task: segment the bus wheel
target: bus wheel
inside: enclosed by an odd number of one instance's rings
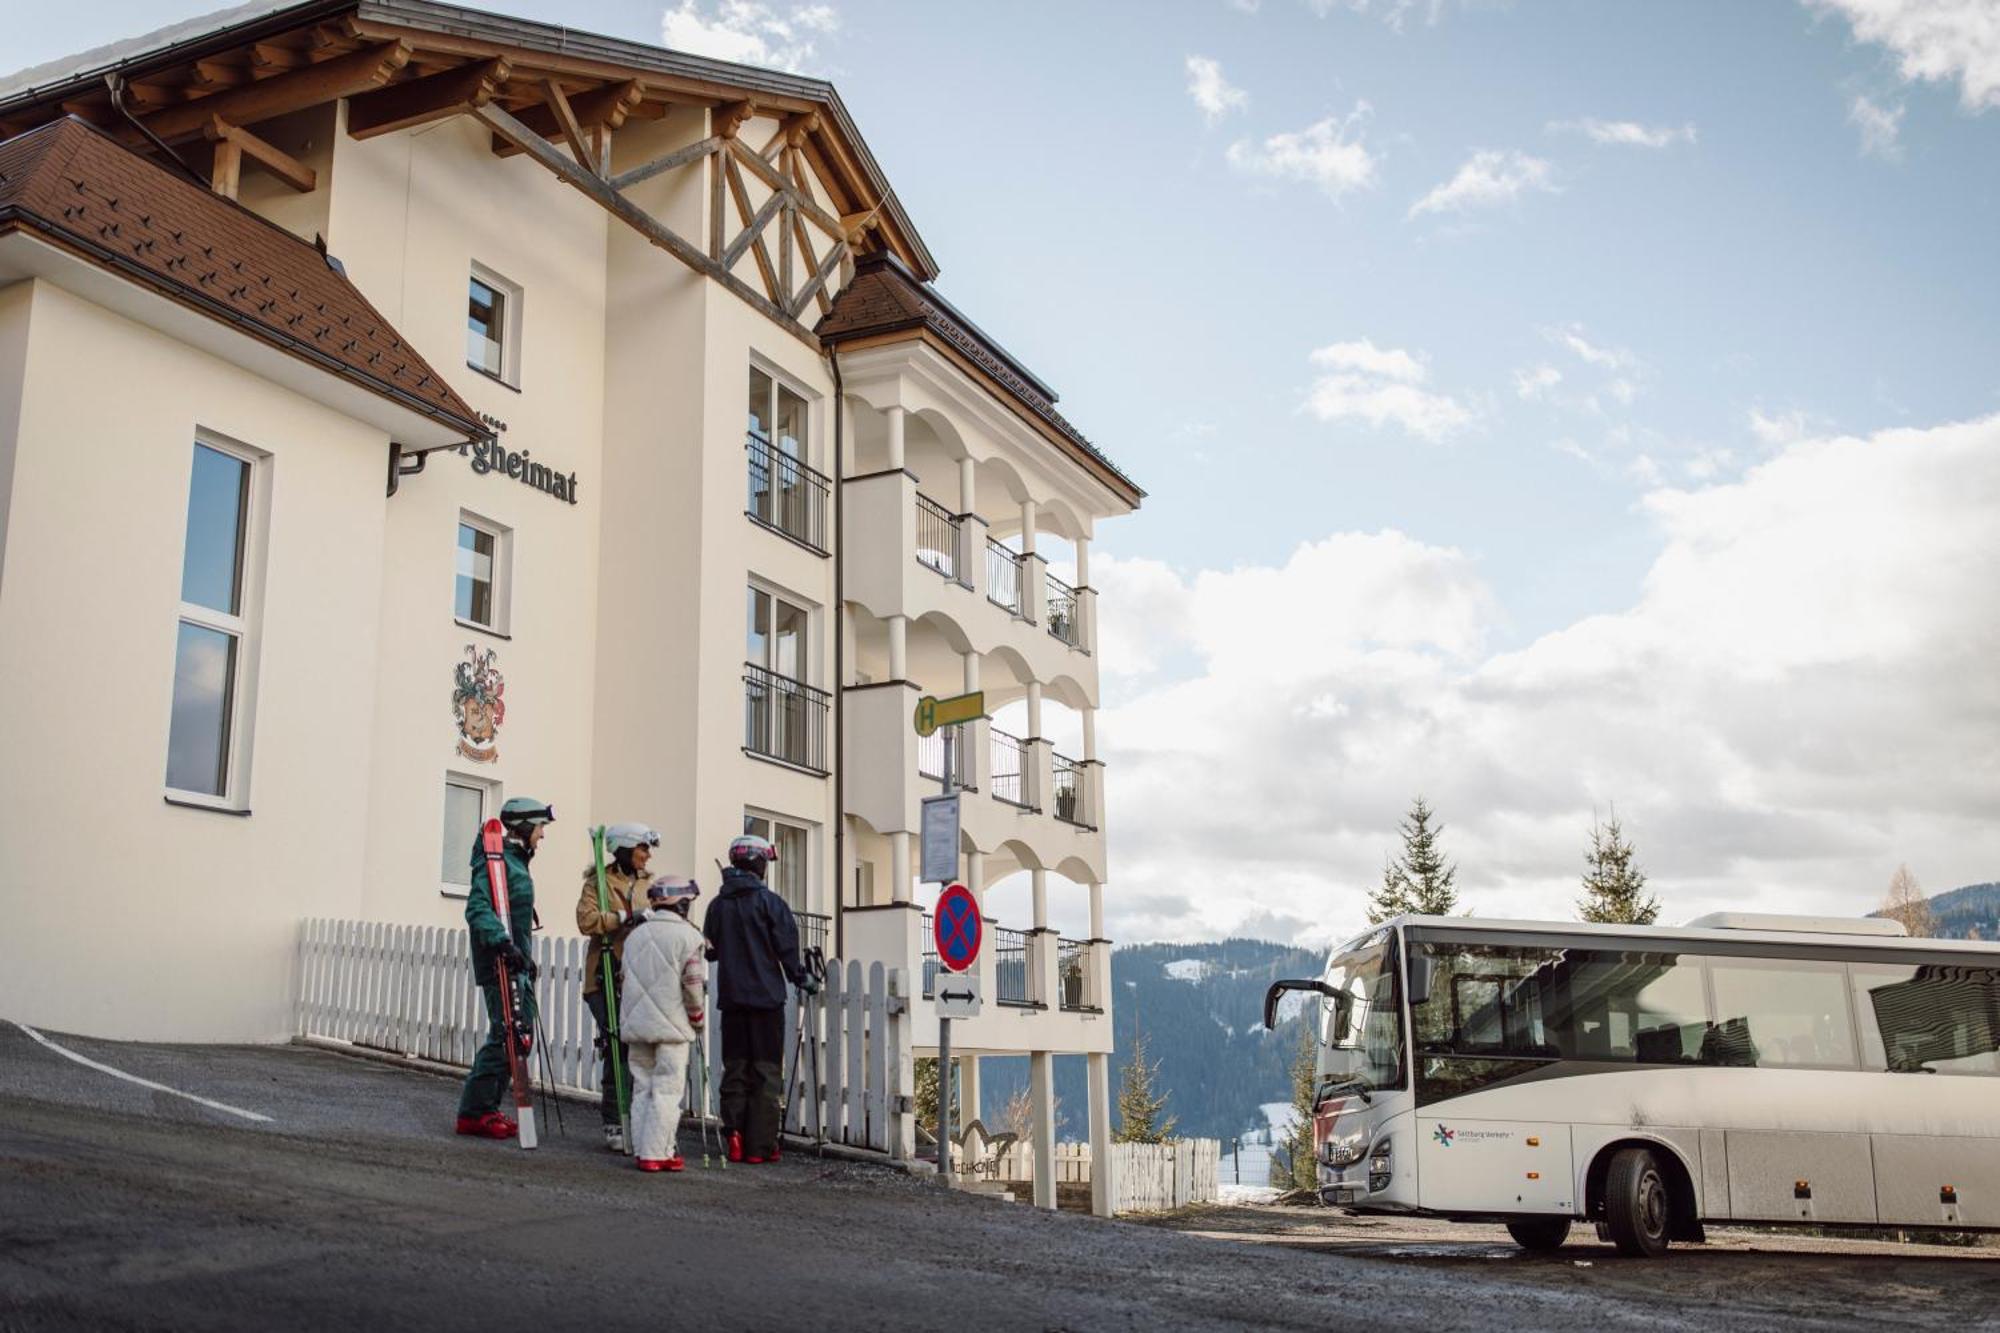
[[[1555,1217],[1514,1221],[1506,1224],[1509,1234],[1520,1247],[1531,1252],[1542,1253],[1555,1252],[1565,1243],[1572,1224],[1568,1218]]]
[[[1611,1160],[1605,1182],[1605,1224],[1620,1253],[1632,1257],[1659,1257],[1667,1252],[1672,1213],[1670,1189],[1652,1152],[1642,1148],[1628,1148],[1618,1151]]]

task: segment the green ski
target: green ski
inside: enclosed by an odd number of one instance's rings
[[[631,1128],[630,1091],[623,1058],[619,1030],[619,1000],[616,990],[616,971],[610,938],[607,937],[600,952],[601,984],[605,999],[608,1043],[606,1057],[611,1064],[626,1154],[630,1156],[635,1150]],[[605,865],[605,826],[594,826],[591,833],[593,848],[599,912],[608,913],[611,908]]]

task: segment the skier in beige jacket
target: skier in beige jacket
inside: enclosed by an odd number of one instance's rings
[[[635,1155],[639,1169],[651,1172],[684,1170],[676,1144],[691,1043],[702,1040],[706,997],[705,940],[686,916],[700,889],[691,880],[663,876],[647,886],[647,911],[624,939],[619,1033],[629,1047],[632,1078],[631,1113]]]

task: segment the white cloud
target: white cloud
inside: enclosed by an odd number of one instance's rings
[[[1228,7],[1242,13],[1249,14],[1257,14],[1261,6],[1261,0],[1226,0]]]
[[[663,42],[669,48],[733,62],[804,73],[817,59],[816,40],[838,30],[838,13],[830,4],[803,4],[783,11],[752,0],[717,0],[711,5],[699,0],[683,0],[678,7],[665,11],[662,21]]]
[[[1311,352],[1310,360],[1318,372],[1306,399],[1305,408],[1321,421],[1360,419],[1375,427],[1391,424],[1416,437],[1436,441],[1463,429],[1473,421],[1472,411],[1451,397],[1423,388],[1429,372],[1420,357],[1398,348],[1379,348],[1369,339],[1328,345]]]
[[[1905,80],[1948,83],[1957,80],[1961,104],[1973,113],[2000,107],[2000,7],[1991,0],[1804,0],[1809,7],[1821,13],[1835,13],[1848,19],[1856,39],[1885,47],[1896,57],[1900,74]]]
[[[1240,170],[1277,179],[1312,184],[1332,198],[1375,184],[1378,161],[1362,141],[1362,131],[1372,113],[1368,103],[1360,100],[1346,117],[1328,117],[1300,131],[1275,134],[1258,143],[1243,139],[1227,149],[1227,161]]]
[[[1907,859],[1936,887],[1991,879],[2000,867],[2000,773],[1990,743],[2000,731],[2000,616],[1967,613],[1991,603],[1990,571],[2000,564],[2000,416],[1982,421],[1854,438],[1799,438],[1731,484],[1651,493],[1640,509],[1662,544],[1640,588],[1624,610],[1586,617],[1510,652],[1490,650],[1504,619],[1470,554],[1394,532],[1344,533],[1301,548],[1285,563],[1177,576],[1151,563],[1101,560],[1093,572],[1105,631],[1169,646],[1194,666],[1129,690],[1102,715],[1115,889],[1106,899],[1115,938],[1188,938],[1287,919],[1323,943],[1355,930],[1404,806],[1420,790],[1440,809],[1466,904],[1488,915],[1569,917],[1591,815],[1615,802],[1672,921],[1717,908],[1859,914],[1874,907],[1895,864]]]
[[[1627,349],[1597,345],[1585,338],[1581,324],[1571,324],[1544,330],[1545,336],[1567,349],[1588,365],[1602,370],[1614,372],[1628,372],[1639,368],[1640,363],[1637,357]]]
[[[1876,157],[1889,161],[1899,161],[1902,157],[1900,130],[1906,107],[1900,103],[1892,107],[1880,104],[1865,95],[1857,95],[1851,103],[1848,117],[1849,123],[1855,126],[1860,136],[1860,150],[1863,155]]]
[[[1679,143],[1695,143],[1697,138],[1696,128],[1691,122],[1680,126],[1648,126],[1634,121],[1609,121],[1593,118],[1550,122],[1547,128],[1551,131],[1582,133],[1596,144],[1610,146],[1629,146],[1659,149]]]
[[[1443,0],[1308,0],[1309,7],[1317,16],[1324,17],[1335,12],[1346,12],[1358,15],[1377,14],[1389,27],[1398,32],[1402,32],[1412,11],[1423,10],[1426,25],[1435,25],[1443,9]]]
[[[1249,99],[1245,91],[1229,84],[1223,75],[1219,62],[1209,57],[1192,55],[1186,58],[1189,94],[1211,125],[1233,112],[1247,108]]]
[[[1530,191],[1557,192],[1551,163],[1516,150],[1481,150],[1474,152],[1450,180],[1439,185],[1411,205],[1407,216],[1413,219],[1427,213],[1458,212],[1507,204]]]
[[[1514,374],[1517,395],[1524,400],[1537,400],[1545,397],[1563,381],[1562,373],[1553,366],[1544,363],[1530,368],[1517,369]]]
[[[1803,410],[1794,409],[1768,414],[1754,406],[1748,413],[1747,422],[1752,434],[1762,443],[1773,446],[1784,446],[1804,438],[1811,424],[1807,415]]]

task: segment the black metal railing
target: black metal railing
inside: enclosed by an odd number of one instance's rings
[[[745,750],[821,774],[827,774],[826,725],[831,696],[825,691],[746,662],[745,671]]]
[[[923,942],[923,950],[921,958],[922,986],[922,996],[926,999],[933,998],[937,974],[941,969],[935,942],[934,918],[932,913],[923,913],[921,925],[921,938]]]
[[[831,479],[752,431],[746,441],[748,493],[745,510],[749,517],[823,554],[828,554],[828,519]]]
[[[1092,992],[1088,983],[1091,963],[1091,948],[1086,942],[1067,939],[1058,939],[1058,968],[1059,1008],[1068,1011],[1096,1011],[1099,1007],[1092,1003]]]
[[[945,778],[946,753],[949,749],[953,786],[962,790],[973,790],[974,765],[971,751],[972,728],[964,725],[940,729],[928,737],[918,737],[917,746],[919,775],[942,783]],[[946,742],[948,732],[952,737],[949,747]]]
[[[915,542],[917,560],[950,580],[961,581],[962,526],[960,520],[936,502],[918,492],[916,496],[916,523]]]
[[[991,601],[1017,616],[1022,614],[1023,570],[1024,557],[998,541],[987,538],[988,596]]]
[[[1077,591],[1050,573],[1046,578],[1045,618],[1049,634],[1073,647],[1082,644]]]
[[[996,926],[992,931],[992,947],[994,958],[994,984],[996,1004],[1016,1006],[1030,1006],[1036,1001],[1030,963],[1029,936],[1023,931]]]
[[[990,729],[989,761],[991,790],[996,799],[1018,807],[1028,808],[1032,805],[1027,774],[1027,751],[1025,743],[1019,738],[996,729]]]
[[[1085,788],[1083,765],[1071,758],[1055,753],[1052,758],[1053,811],[1057,818],[1080,827],[1091,828],[1084,798]]]
[[[801,954],[818,947],[823,956],[832,956],[832,916],[800,910],[794,913],[797,925]]]

